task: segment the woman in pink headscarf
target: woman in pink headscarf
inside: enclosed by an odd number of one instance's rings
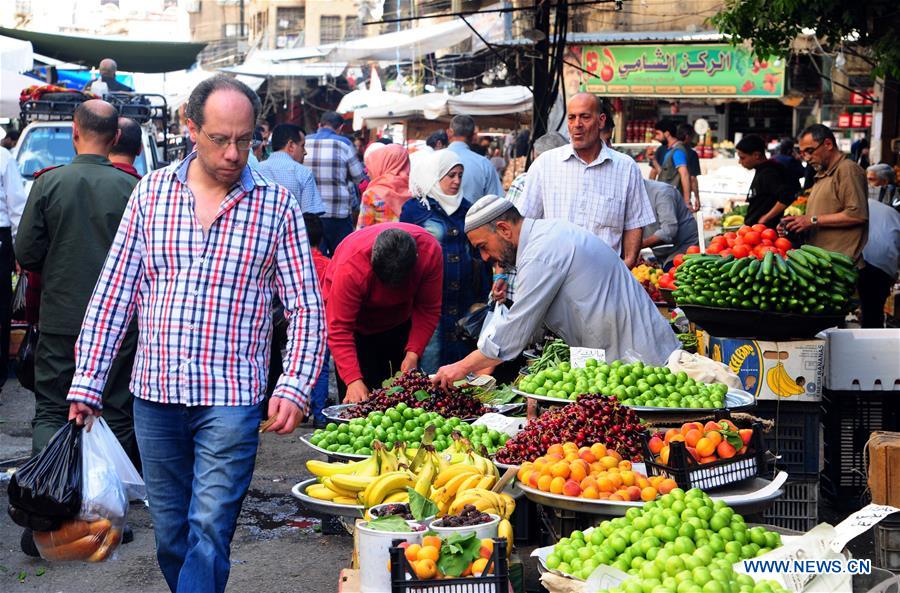
[[[379,223],[397,221],[403,205],[411,196],[409,185],[410,162],[406,149],[398,144],[392,144],[376,150],[367,150],[364,161],[369,173],[370,182],[362,196],[357,230]]]

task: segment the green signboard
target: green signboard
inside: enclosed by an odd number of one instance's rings
[[[568,68],[568,74],[579,76],[579,89],[600,95],[679,98],[700,97],[739,97],[754,98],[779,97],[783,95],[785,74],[784,61],[778,58],[760,61],[744,48],[727,45],[634,45],[630,46],[569,46],[568,60],[575,58],[583,70]]]

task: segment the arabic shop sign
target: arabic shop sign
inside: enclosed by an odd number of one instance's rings
[[[785,72],[783,59],[774,59],[759,61],[748,50],[727,45],[640,45],[636,46],[595,46],[569,47],[569,60],[576,56],[585,72],[580,72],[580,89],[600,95],[660,97],[778,97],[783,96]]]

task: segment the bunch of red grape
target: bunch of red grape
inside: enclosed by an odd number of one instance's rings
[[[456,417],[463,419],[476,418],[489,411],[478,399],[453,386],[446,391],[433,385],[427,374],[419,369],[415,369],[397,376],[389,387],[375,390],[367,401],[345,408],[341,414],[342,418],[349,419],[363,417],[374,411],[384,411],[402,402],[413,408],[421,408],[430,412],[436,412],[445,418]]]
[[[625,458],[636,462],[642,459],[641,436],[647,432],[632,408],[620,405],[616,398],[597,394],[587,394],[579,397],[577,401],[560,408],[545,413],[528,423],[523,430],[509,440],[495,455],[495,460],[507,464],[519,464],[526,461],[533,461],[546,453],[550,445],[572,441],[580,447],[600,443],[620,453]]]

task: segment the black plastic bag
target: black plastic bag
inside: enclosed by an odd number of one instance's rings
[[[457,322],[457,335],[459,339],[477,342],[486,318],[489,311],[493,310],[493,305],[482,305],[481,307],[460,318]]]
[[[36,324],[29,325],[16,357],[15,373],[18,380],[22,387],[31,391],[35,391],[35,360],[39,331]]]
[[[40,531],[48,531],[58,529],[61,523],[76,516],[79,512],[82,500],[82,466],[81,443],[82,427],[78,426],[71,420],[53,436],[45,449],[27,462],[13,474],[8,488],[10,516],[18,525]]]

